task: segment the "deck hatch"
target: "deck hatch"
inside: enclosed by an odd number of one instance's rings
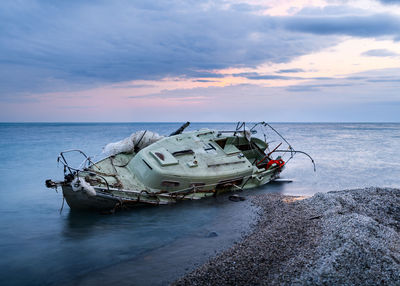
[[[223,138],[223,139],[214,140],[214,142],[218,144],[222,149],[224,149],[227,142],[227,138]]]
[[[161,166],[169,166],[178,164],[178,160],[168,151],[164,148],[158,148],[158,149],[150,151],[149,153],[152,155]]]
[[[225,146],[224,151],[227,155],[230,155],[240,153],[240,150],[235,146],[231,144],[229,144]]]

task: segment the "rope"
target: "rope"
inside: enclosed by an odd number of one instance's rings
[[[63,213],[61,212],[63,211],[65,198],[63,194],[63,196],[62,205],[60,209],[59,214]]]

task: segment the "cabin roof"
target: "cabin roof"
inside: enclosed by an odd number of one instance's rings
[[[150,170],[147,172],[159,172],[162,176],[171,177],[177,176],[189,178],[195,181],[213,177],[228,178],[245,176],[252,172],[252,165],[234,145],[229,144],[222,148],[216,141],[229,138],[220,134],[215,130],[204,129],[197,131],[189,132],[165,138],[141,150],[135,157],[132,163],[136,165],[142,160]]]

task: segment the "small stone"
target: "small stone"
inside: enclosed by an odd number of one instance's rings
[[[216,237],[219,235],[215,232],[210,232],[207,236],[209,238]]]
[[[245,198],[241,196],[237,195],[239,194],[236,194],[229,196],[229,200],[236,202],[243,201],[245,200]]]

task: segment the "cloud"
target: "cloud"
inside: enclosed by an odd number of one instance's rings
[[[400,18],[396,16],[388,14],[374,14],[376,15],[360,16],[320,16],[309,16],[287,17],[282,21],[285,28],[292,31],[307,33],[318,35],[346,35],[360,37],[374,37],[391,36],[398,37],[400,34],[399,28],[400,24]]]
[[[239,73],[233,74],[233,76],[238,77],[243,77],[252,80],[287,80],[302,79],[304,78],[298,77],[294,77],[278,75],[269,75],[261,74],[254,72],[250,72],[246,73]]]
[[[182,76],[189,78],[223,78],[225,75],[213,72],[203,71],[197,71],[189,70]]]
[[[325,16],[323,17],[332,16],[356,15],[368,15],[371,13],[366,10],[357,8],[347,5],[335,5],[331,4],[333,5],[322,6],[324,7],[316,6],[307,6],[298,11],[296,15],[301,16]],[[346,4],[347,0],[344,0],[342,4]],[[328,0],[329,3],[330,0]],[[336,1],[331,1],[334,2]]]
[[[399,106],[400,102],[398,93],[400,86],[400,82],[394,82],[400,78],[400,69],[394,69],[376,70],[354,74],[348,77],[332,79],[327,81],[317,80],[310,80],[303,85],[319,90],[310,92],[299,92],[288,91],[286,86],[275,87],[253,84],[230,85],[222,87],[214,87],[166,90],[148,95],[129,93],[122,93],[118,94],[118,90],[113,90],[112,95],[103,94],[87,93],[86,92],[61,94],[64,98],[56,98],[52,95],[47,95],[45,102],[20,103],[10,102],[0,104],[0,119],[4,121],[58,121],[62,120],[87,121],[92,121],[100,115],[102,121],[130,122],[135,121],[168,121],[172,122],[188,120],[193,121],[233,121],[237,120],[254,121],[268,120],[273,121],[353,121],[385,121],[400,122]],[[64,109],[59,107],[78,105],[94,107],[89,109],[68,108]],[[82,95],[92,94],[94,96],[82,101]],[[17,116],[16,111],[24,110]],[[112,102],[108,101],[112,96]],[[268,118],[265,117],[268,110]],[[389,79],[393,81],[388,84]]]
[[[208,83],[209,82],[219,82],[214,80],[199,79],[198,80],[194,80],[194,82]]]
[[[393,5],[400,4],[400,0],[377,0],[383,4],[391,4]]]
[[[249,12],[266,10],[270,7],[266,6],[260,5],[253,5],[246,3],[235,3],[230,5],[230,8],[236,11]]]
[[[383,87],[379,83],[392,83],[393,85],[385,87],[389,89],[392,94],[397,89],[396,84],[400,83],[400,69],[396,68],[387,69],[373,70],[354,74],[343,78],[310,78],[310,81],[302,84],[292,85],[285,88],[286,91],[291,92],[311,92],[322,91],[323,94],[331,93],[338,90],[335,88],[340,88],[341,92],[344,90],[349,90],[350,92],[355,94],[360,92],[370,94],[371,92],[370,88],[373,87],[372,91]]]
[[[121,88],[125,89],[129,88],[127,89],[133,88],[131,89],[142,88],[151,88],[156,87],[156,85],[150,84],[122,84],[120,85],[115,85],[111,87],[114,88]]]
[[[347,83],[333,83],[331,84],[313,84],[297,85],[293,85],[286,88],[287,91],[292,92],[303,92],[318,91],[322,88],[327,88],[346,87],[352,86],[355,84]]]
[[[245,11],[241,11],[237,6],[227,7],[224,1],[140,1],[117,0],[113,1],[76,1],[20,0],[1,3],[0,10],[0,70],[7,71],[0,79],[0,93],[36,92],[80,88],[82,84],[92,86],[141,79],[158,80],[167,77],[223,77],[210,71],[227,68],[254,67],[266,62],[277,63],[289,62],[294,58],[326,47],[334,43],[334,38],[317,41],[311,36],[285,31],[275,18],[251,13],[247,4]]]
[[[324,17],[313,11],[289,17],[273,17],[251,12],[261,10],[260,6],[240,3],[228,5],[226,1],[177,0],[169,1],[130,1],[126,0],[104,1],[72,1],[21,0],[17,1],[3,1],[0,8],[0,96],[17,94],[79,89],[133,80],[158,80],[168,77],[199,78],[224,78],[217,70],[229,68],[253,68],[265,63],[287,63],[297,57],[318,51],[338,43],[341,38],[336,35],[346,35],[363,37],[400,36],[398,17],[384,14],[353,16],[339,16],[346,12],[333,9]],[[246,75],[250,79],[297,79],[278,75],[260,75]]]
[[[365,52],[364,51],[361,55],[365,56],[382,57],[393,57],[400,56],[400,54],[390,51],[386,49],[372,49],[374,50],[369,50]]]
[[[377,83],[400,83],[400,78],[379,78],[381,79],[377,78],[379,79],[371,79],[367,80],[368,82]]]
[[[150,99],[166,102],[181,100],[187,102],[197,101],[190,115],[200,121],[237,120],[237,114],[231,110],[241,110],[240,118],[252,121],[265,120],[265,110],[269,111],[268,115],[274,121],[380,121],[400,121],[398,107],[400,103],[398,92],[400,82],[390,85],[381,80],[396,80],[396,75],[400,75],[400,69],[385,69],[354,74],[348,77],[333,79],[328,81],[311,80],[303,85],[296,85],[289,87],[270,87],[253,84],[243,84],[234,86],[197,88],[169,90],[149,95]],[[136,99],[135,103],[147,98],[144,96]]]
[[[278,73],[295,73],[306,72],[303,69],[299,68],[294,68],[290,69],[283,69],[276,72]]]

